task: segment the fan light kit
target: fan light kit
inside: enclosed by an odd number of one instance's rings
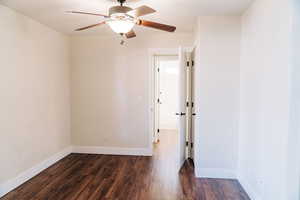
[[[127,33],[133,28],[134,24],[134,23],[130,21],[120,20],[110,20],[112,21],[107,21],[107,23],[114,32],[121,34],[123,33]]]
[[[116,0],[121,4],[118,6],[114,6],[109,9],[109,15],[98,14],[94,13],[74,11],[67,11],[70,13],[90,15],[99,16],[104,18],[108,20],[102,22],[85,27],[74,30],[76,31],[80,31],[84,30],[104,24],[108,24],[109,26],[114,32],[126,37],[127,39],[132,38],[137,36],[133,30],[134,25],[138,25],[148,27],[169,32],[174,32],[177,27],[158,23],[139,19],[139,17],[156,12],[155,10],[147,6],[141,6],[137,8],[133,9],[129,7],[123,5],[126,0]],[[125,43],[123,41],[121,44]]]

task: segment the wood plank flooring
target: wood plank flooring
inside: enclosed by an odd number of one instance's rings
[[[195,179],[193,171],[193,164],[190,160],[186,162],[179,172],[179,168],[177,156],[177,132],[161,132],[160,144],[154,145],[154,157],[128,156],[94,155],[80,154],[71,154],[22,185],[2,198],[0,200],[250,200],[239,184],[236,180],[206,179]]]

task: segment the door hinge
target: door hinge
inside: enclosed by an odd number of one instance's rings
[[[160,129],[157,129],[157,133],[161,132],[160,131]]]
[[[186,107],[189,107],[189,102],[186,102]]]
[[[192,60],[192,66],[194,66],[194,60]]]
[[[160,68],[157,68],[157,71],[160,72]]]
[[[190,62],[188,60],[187,62],[187,67],[191,66],[190,65]]]
[[[193,148],[194,144],[193,146],[193,142],[191,143],[190,143],[187,141],[186,140],[186,145],[188,148],[189,144],[191,144],[191,148]]]
[[[191,106],[194,107],[194,102],[192,102]]]

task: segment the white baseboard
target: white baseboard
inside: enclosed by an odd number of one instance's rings
[[[247,179],[239,174],[238,176],[238,180],[250,198],[252,200],[262,200],[262,197],[256,193],[252,186],[251,185],[247,180]]]
[[[207,178],[224,179],[236,179],[237,177],[235,171],[226,169],[218,168],[198,168],[200,169],[195,169],[195,176],[198,178]]]
[[[79,153],[94,154],[98,154],[117,155],[125,155],[144,156],[152,156],[152,149],[148,148],[129,148],[111,147],[92,146],[73,146],[73,153]]]
[[[55,163],[71,153],[72,153],[72,147],[68,147],[62,151],[52,156],[48,159],[45,160],[33,167],[23,172],[16,177],[12,179],[11,179],[4,183],[0,185],[0,197],[4,196],[4,195],[13,190],[22,184],[38,174],[42,171],[49,167]]]

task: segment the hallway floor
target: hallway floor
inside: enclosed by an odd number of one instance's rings
[[[250,200],[238,182],[234,180],[208,179],[195,179],[193,171],[193,164],[187,161],[178,174],[179,167],[177,156],[178,137],[177,132],[171,131],[162,131],[160,135],[160,142],[154,145],[154,157],[130,156],[95,155],[81,154],[71,154],[8,194],[0,200],[195,200]]]

